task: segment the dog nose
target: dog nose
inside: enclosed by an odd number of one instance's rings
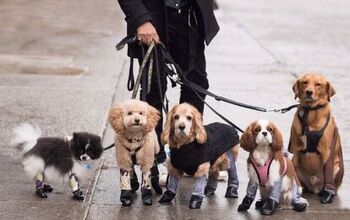
[[[137,125],[140,121],[140,119],[135,119],[135,123],[137,123]]]
[[[85,160],[87,159],[86,156],[82,156],[82,160],[86,161]]]
[[[180,125],[179,128],[182,132],[185,128],[185,126],[184,125]]]
[[[310,96],[314,93],[310,90],[307,90],[306,93],[307,96]]]
[[[262,132],[263,136],[265,136],[266,137],[268,133],[265,131]]]

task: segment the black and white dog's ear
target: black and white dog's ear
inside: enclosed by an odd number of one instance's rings
[[[75,140],[78,138],[78,134],[74,132],[73,131],[73,135],[72,139]]]

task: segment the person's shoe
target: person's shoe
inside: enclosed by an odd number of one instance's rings
[[[335,195],[335,192],[334,192],[330,190],[323,190],[321,195],[320,202],[320,203],[325,204],[329,204],[333,202],[333,199]]]
[[[292,204],[293,208],[294,211],[298,212],[302,212],[306,210],[307,204],[307,203],[300,201],[297,202]]]
[[[152,193],[151,189],[142,189],[141,195],[142,197],[142,201],[144,205],[152,205]]]
[[[261,210],[261,214],[264,215],[272,215],[274,213],[278,206],[278,203],[276,201],[269,198],[262,207]]]
[[[174,199],[176,194],[169,190],[166,190],[161,197],[159,201],[159,203],[169,203]]]
[[[159,176],[151,176],[151,185],[155,192],[157,194],[161,195],[163,192],[162,188],[159,184]]]
[[[264,204],[266,201],[262,199],[258,200],[255,204],[255,208],[257,209],[261,209]]]
[[[78,189],[79,190],[74,191],[73,194],[73,199],[78,200],[84,200],[84,197],[82,191]]]
[[[190,200],[189,207],[191,209],[199,209],[201,206],[203,199],[203,197],[196,195],[192,195]]]
[[[254,200],[253,198],[249,197],[246,195],[243,200],[241,204],[239,205],[238,210],[238,211],[242,212],[240,211],[247,211],[250,207],[252,203]]]
[[[120,199],[121,203],[122,201],[122,206],[129,206],[131,205],[133,201],[132,196],[132,190],[121,190]]]
[[[48,197],[43,188],[39,188],[37,189],[36,190],[36,195],[41,198],[47,198]]]
[[[130,179],[131,189],[134,194],[137,190],[138,190],[140,185],[138,181],[136,174],[134,177]]]
[[[45,193],[50,193],[54,190],[53,189],[50,185],[44,184],[44,185],[43,189]]]
[[[233,186],[229,186],[226,191],[225,196],[227,198],[238,198],[238,196],[237,187]]]

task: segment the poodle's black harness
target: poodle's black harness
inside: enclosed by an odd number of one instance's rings
[[[239,143],[239,137],[237,133],[236,129],[229,125],[221,123],[212,123],[204,126],[207,133],[207,140],[204,144],[200,144],[196,141],[180,147],[181,148],[170,148],[170,159],[172,166],[179,170],[183,171],[189,175],[193,175],[197,170],[200,165],[206,162],[210,162],[212,164],[224,153],[231,149],[235,145]]]

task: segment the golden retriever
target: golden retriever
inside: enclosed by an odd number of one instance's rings
[[[344,169],[340,136],[334,118],[331,113],[330,99],[335,93],[335,89],[327,79],[323,75],[312,73],[308,73],[299,77],[293,85],[293,90],[295,94],[295,98],[299,98],[300,102],[292,123],[289,151],[294,154],[293,161],[295,168],[301,182],[306,189],[314,193],[319,193],[321,203],[332,203],[333,198],[336,194],[337,189],[341,185],[344,173]]]

